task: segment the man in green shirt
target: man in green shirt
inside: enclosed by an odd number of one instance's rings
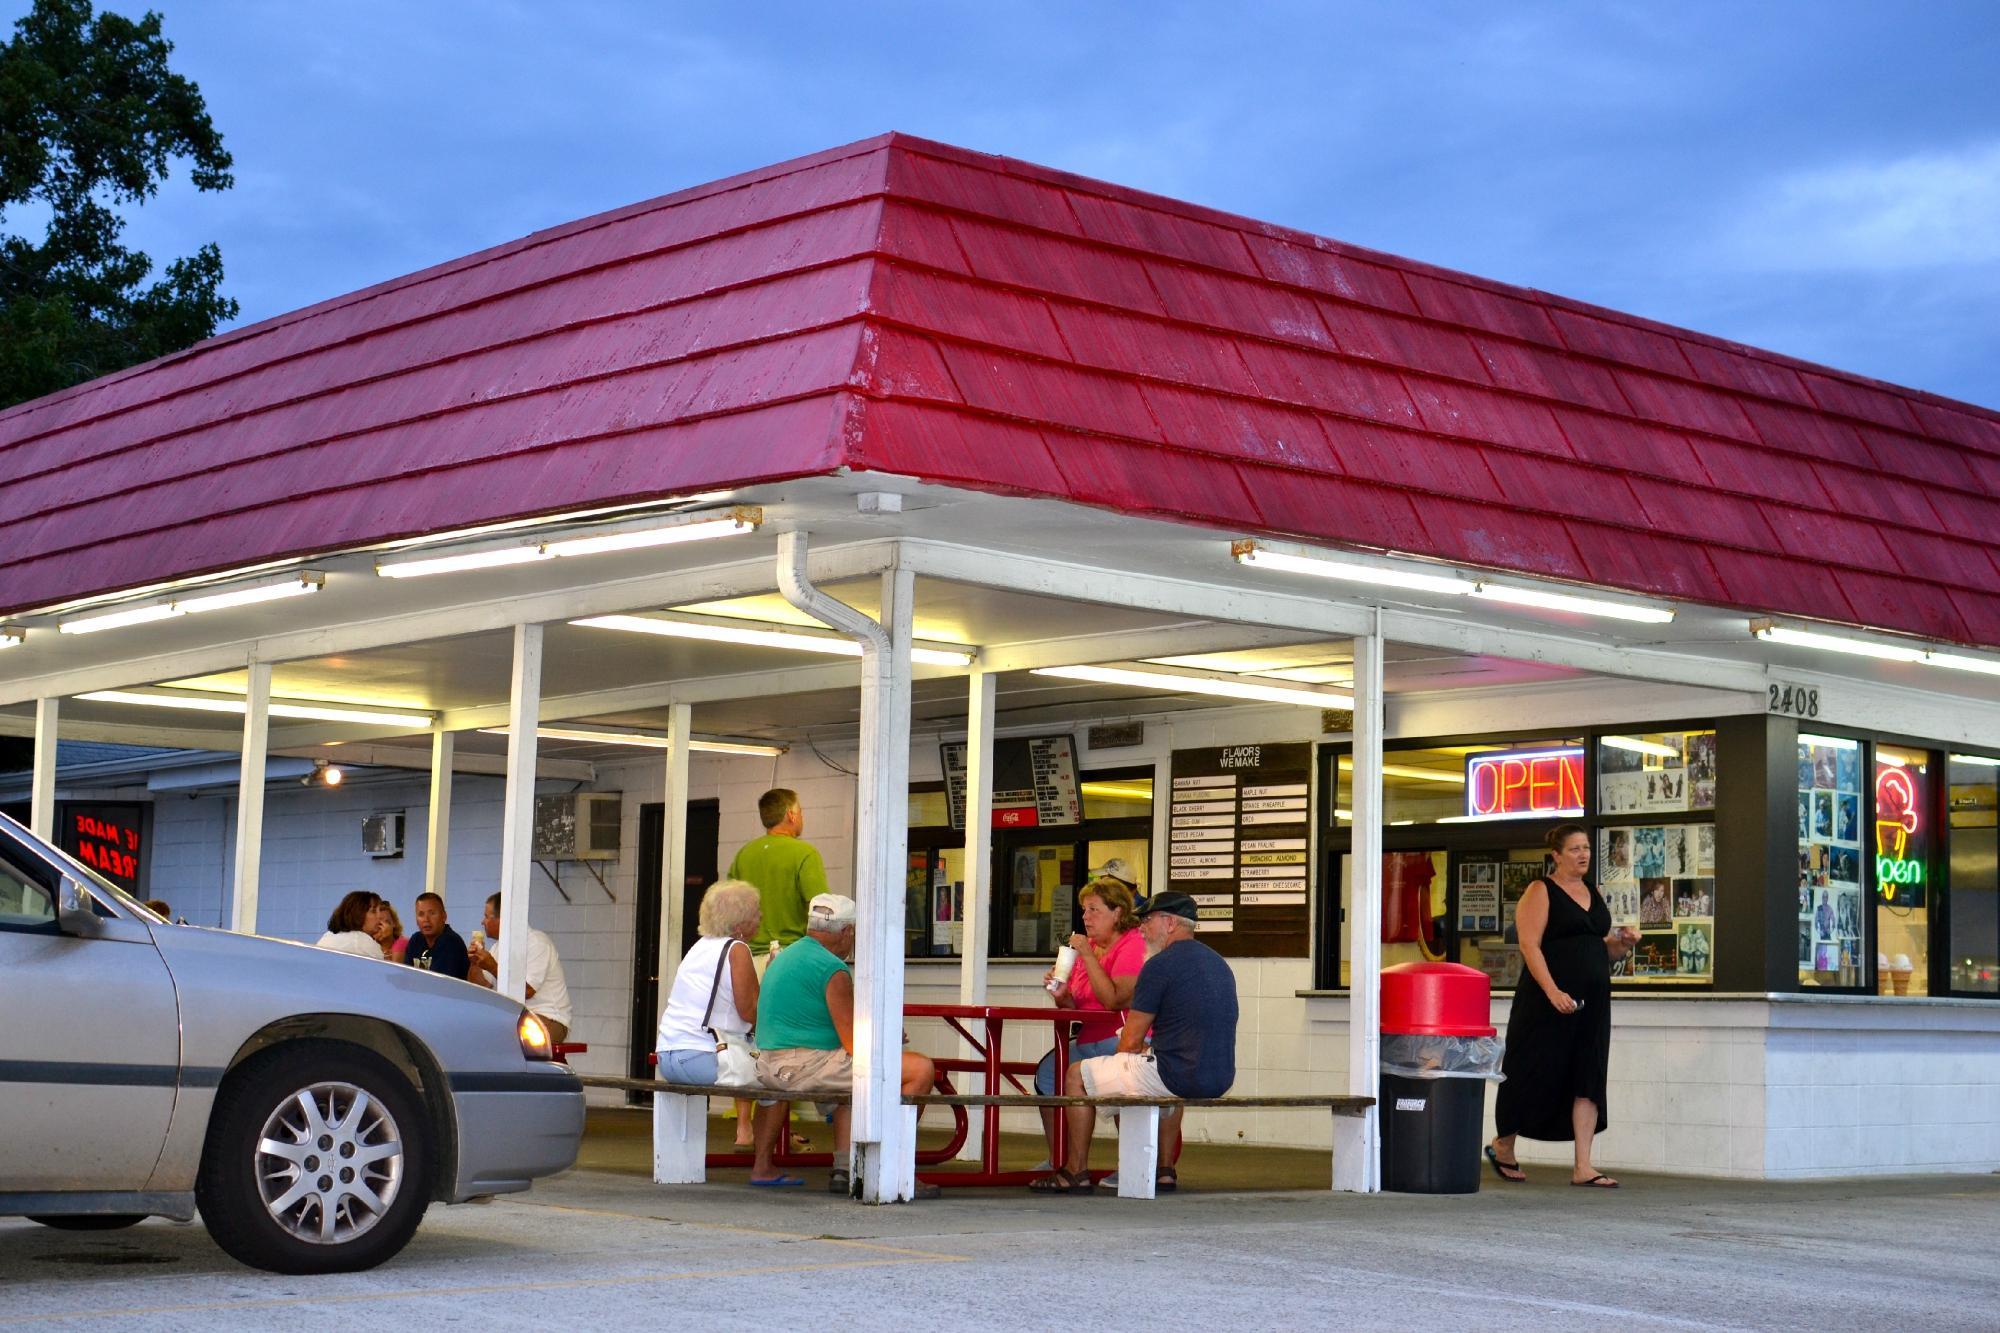
[[[759,815],[766,834],[744,845],[734,856],[726,877],[743,880],[757,887],[762,905],[762,924],[750,943],[760,961],[767,960],[772,945],[787,946],[805,934],[807,905],[815,895],[829,892],[824,865],[818,850],[802,839],[803,817],[796,792],[783,788],[768,790],[759,800]]]
[[[850,1093],[853,1083],[854,983],[848,959],[854,945],[856,903],[844,896],[824,892],[810,899],[805,935],[769,963],[758,997],[758,1081],[771,1088],[796,1093]],[[783,1114],[776,1104],[758,1106],[755,1118],[755,1158],[750,1181],[759,1186],[798,1185],[802,1181],[779,1173],[772,1159]],[[847,1195],[852,1181],[846,1162],[850,1144],[851,1106],[842,1103],[833,1113],[835,1167],[828,1184],[831,1193]],[[901,1057],[901,1089],[904,1095],[927,1094],[934,1086],[935,1066],[927,1056],[905,1051]],[[919,1186],[919,1197],[930,1197],[935,1187]]]

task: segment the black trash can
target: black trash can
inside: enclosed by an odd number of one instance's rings
[[[1383,1189],[1391,1191],[1438,1194],[1475,1192],[1479,1189],[1485,1082],[1498,1076],[1501,1046],[1490,1023],[1490,981],[1484,972],[1454,963],[1404,963],[1382,970],[1383,1046],[1378,1098]]]

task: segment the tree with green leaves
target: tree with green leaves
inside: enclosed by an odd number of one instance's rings
[[[176,161],[188,161],[192,183],[203,192],[230,188],[232,163],[195,84],[170,70],[160,14],[148,11],[137,22],[113,13],[95,14],[91,0],[36,0],[0,53],[0,407],[27,400],[178,350],[212,335],[220,323],[237,315],[238,303],[221,295],[222,258],[214,243],[167,265],[164,276],[151,282],[152,259],[119,243],[124,223],[115,208],[141,204],[154,195]],[[14,233],[6,215],[23,211],[48,221],[40,243]]]

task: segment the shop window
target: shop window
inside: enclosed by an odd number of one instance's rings
[[[1532,847],[1462,855],[1456,863],[1456,915],[1459,962],[1486,972],[1496,988],[1512,988],[1519,984],[1523,971],[1515,920],[1518,905],[1528,886],[1551,869],[1550,859],[1541,847]]]
[[[1949,925],[1949,987],[1954,993],[2000,995],[2000,829],[1996,829],[1996,778],[2000,778],[2000,759],[1952,754],[1949,766],[1949,887],[1943,906]]]
[[[1081,924],[1077,895],[1096,871],[1111,867],[1111,873],[1135,885],[1136,896],[1149,894],[1154,770],[1149,767],[1083,772],[1078,783],[1084,817],[1082,824],[1055,828],[994,829],[994,917],[991,957],[1049,957]]]
[[[1933,818],[1935,792],[1929,751],[1879,743],[1874,749],[1872,836],[1876,918],[1877,987],[1882,994],[1921,995],[1929,991],[1930,882],[1935,874]]]
[[[948,795],[942,784],[926,784],[922,787],[914,787],[909,791],[907,826],[913,830],[950,827],[951,822]]]
[[[1641,937],[1624,959],[1614,964],[1613,976],[1642,984],[1672,984],[1712,980],[1715,948],[1715,826],[1711,823],[1684,824],[1615,825],[1599,828],[1594,870],[1614,925],[1636,927]]]
[[[1599,813],[1606,816],[1713,810],[1715,803],[1717,740],[1714,731],[1610,734],[1598,738]]]
[[[1862,852],[1869,839],[1863,827],[1862,744],[1851,739],[1800,734],[1797,747],[1798,891],[1798,968],[1801,985],[1852,989],[1863,984],[1862,904],[1863,882]]]
[[[1153,777],[1148,775],[1120,778],[1085,778],[1079,783],[1085,820],[1142,818],[1151,820],[1153,805]]]
[[[1586,791],[1584,742],[1576,738],[1510,743],[1503,742],[1385,750],[1383,774],[1385,824],[1396,826],[1578,818],[1583,812]],[[1342,756],[1336,763],[1335,826],[1345,828],[1350,823],[1352,756]]]

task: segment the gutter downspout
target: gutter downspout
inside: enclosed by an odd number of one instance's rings
[[[907,1201],[915,1196],[916,1110],[901,1101],[904,982],[904,878],[906,862],[911,670],[910,655],[914,574],[895,561],[882,575],[881,624],[812,586],[807,570],[807,533],[789,530],[778,537],[777,585],[788,604],[861,644],[860,752],[856,796],[854,880],[856,904],[854,1063],[851,1175],[861,1200],[872,1203]]]

